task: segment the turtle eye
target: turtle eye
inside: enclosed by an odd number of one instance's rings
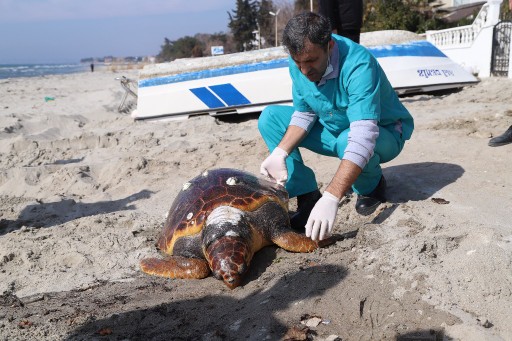
[[[238,273],[240,274],[244,274],[247,270],[247,265],[244,263],[239,266],[239,270]]]

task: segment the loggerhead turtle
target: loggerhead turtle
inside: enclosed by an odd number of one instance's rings
[[[211,270],[217,279],[222,279],[228,287],[232,289],[240,285],[241,278],[246,271],[255,252],[268,245],[275,244],[288,251],[297,252],[310,252],[319,247],[318,243],[303,235],[291,230],[288,214],[288,194],[283,187],[240,170],[223,168],[206,171],[185,184],[172,204],[161,235],[156,245],[158,249],[169,256],[163,259],[154,258],[144,259],[140,262],[141,270],[149,274],[172,278],[206,278]]]

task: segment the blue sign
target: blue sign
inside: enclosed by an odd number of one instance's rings
[[[217,55],[221,55],[225,53],[224,52],[223,46],[211,46],[211,55],[213,56]]]

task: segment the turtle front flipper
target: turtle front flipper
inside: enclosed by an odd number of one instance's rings
[[[320,247],[324,247],[328,245],[333,244],[336,240],[331,237],[321,241],[314,241],[302,234],[297,233],[292,231],[286,231],[275,236],[272,240],[275,244],[284,249],[291,252],[295,252],[304,253],[311,252]]]
[[[170,278],[202,279],[208,276],[210,272],[209,264],[203,259],[195,258],[188,258],[177,256],[172,256],[165,259],[151,258],[141,260],[140,265],[142,271],[148,274],[153,275]]]
[[[297,233],[292,231],[286,231],[275,236],[272,240],[275,244],[284,249],[288,251],[304,253],[313,251],[319,247],[318,243],[314,241],[302,234]]]

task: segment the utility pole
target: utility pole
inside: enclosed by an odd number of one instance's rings
[[[258,49],[261,49],[261,35],[259,23],[257,23],[257,30],[251,32],[255,35],[258,42]]]
[[[275,13],[271,11],[270,10],[269,14],[275,17],[275,45],[277,48],[278,44],[278,37],[277,26],[278,16],[280,9],[278,9]]]

